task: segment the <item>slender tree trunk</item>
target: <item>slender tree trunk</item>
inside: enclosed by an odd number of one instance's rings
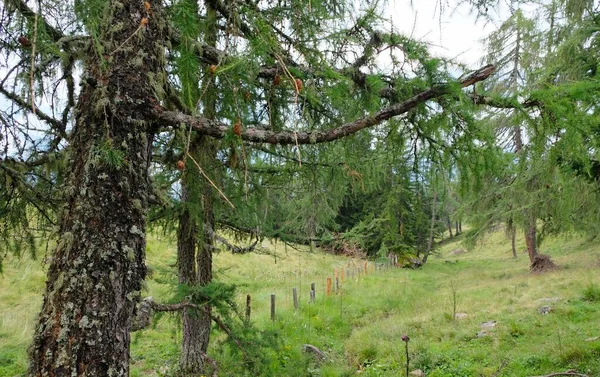
[[[530,262],[533,263],[534,259],[538,254],[537,250],[536,237],[536,222],[534,216],[530,216],[530,220],[527,227],[525,231],[525,239]]]
[[[430,231],[427,247],[427,249],[422,260],[422,261],[424,265],[427,261],[428,257],[433,247],[434,235],[436,217],[437,201],[437,193],[434,192],[434,194],[432,204],[432,214],[431,218]]]
[[[453,237],[452,226],[452,222],[450,218],[448,216],[447,222],[447,226],[449,233],[449,237],[451,238]]]
[[[182,182],[183,199],[185,208],[182,212],[179,220],[178,241],[178,269],[179,283],[192,287],[198,285],[198,276],[196,268],[196,250],[198,243],[198,217],[201,213],[199,205],[191,200],[190,187],[194,187],[194,181],[189,178],[187,171]],[[208,342],[198,341],[208,337],[202,330],[203,313],[193,309],[185,309],[182,314],[182,343],[180,359],[180,366],[183,374],[201,372],[204,365],[203,358]],[[197,179],[197,172],[191,174]],[[191,163],[188,169],[194,169]]]
[[[55,377],[94,376],[128,376],[130,331],[136,304],[145,274],[145,220],[149,190],[148,167],[150,159],[152,130],[156,125],[146,116],[157,101],[153,88],[159,88],[163,83],[157,81],[163,71],[162,63],[164,30],[161,21],[161,3],[152,1],[153,16],[146,25],[142,25],[142,17],[147,14],[142,2],[122,0],[118,3],[109,2],[100,36],[104,53],[90,52],[91,59],[85,62],[85,83],[78,101],[75,126],[70,138],[69,174],[63,189],[65,205],[60,217],[59,240],[51,255],[43,304],[30,351],[29,375]]]
[[[185,209],[180,218],[180,226],[178,234],[178,250],[179,282],[191,287],[208,285],[212,280],[212,260],[214,217],[212,206],[213,198],[210,185],[202,180],[197,169],[193,163],[189,163],[182,184],[184,196]],[[182,345],[180,359],[180,368],[184,375],[197,375],[204,371],[206,353],[209,345],[211,325],[210,307],[206,306],[209,312],[190,309],[185,310],[182,315]],[[193,150],[189,151],[196,161],[204,162],[214,149],[209,146],[212,141],[202,138],[192,142]]]
[[[536,228],[535,226],[531,226],[526,230],[525,239],[530,262],[533,262],[535,256],[539,254],[537,253],[536,240]]]
[[[510,233],[511,239],[511,243],[513,259],[514,258],[516,259],[518,256],[516,248],[516,229],[515,225],[511,223]]]
[[[195,164],[190,162],[183,185],[188,189],[188,194],[185,199],[186,205],[195,207],[196,216],[185,220],[194,223],[194,231],[188,237],[179,239],[183,250],[191,250],[186,256],[185,263],[192,267],[180,272],[180,282],[193,286],[207,286],[212,280],[212,253],[214,245],[213,233],[215,228],[212,188],[206,180],[202,178]],[[210,340],[211,323],[210,306],[206,305],[207,311],[185,311],[182,317],[182,331],[183,335],[180,359],[180,368],[184,375],[196,376],[203,372],[206,366],[205,359]],[[205,137],[194,137],[189,151],[193,156],[205,169],[214,163],[216,157],[215,142]],[[205,73],[206,79],[203,90],[204,96],[200,98],[191,98],[191,107],[199,101],[203,101],[204,115],[209,119],[216,119],[216,88],[210,80],[212,73],[206,68]],[[206,31],[204,35],[205,42],[215,48],[217,35],[216,24],[216,11],[207,3]],[[185,277],[182,272],[186,273]]]

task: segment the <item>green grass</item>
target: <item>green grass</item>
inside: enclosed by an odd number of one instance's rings
[[[431,377],[484,376],[527,376],[574,369],[591,376],[600,375],[600,267],[600,245],[577,238],[547,240],[540,249],[561,266],[560,270],[540,275],[529,275],[526,254],[521,253],[516,260],[511,258],[510,245],[501,232],[490,235],[477,249],[460,255],[450,254],[461,245],[455,241],[443,243],[439,257],[434,257],[420,270],[390,269],[344,279],[341,294],[325,295],[325,278],[332,277],[334,268],[350,269],[362,263],[347,258],[296,250],[279,244],[266,246],[271,254],[232,255],[224,251],[215,255],[215,276],[220,281],[236,284],[238,288],[237,302],[243,308],[247,293],[252,296],[252,325],[277,337],[279,347],[261,349],[264,364],[259,366],[265,376],[403,376],[405,367],[404,344],[400,339],[403,333],[411,338],[409,344],[411,369],[421,368]],[[39,262],[25,258],[5,260],[5,272],[0,277],[0,376],[22,375],[26,368],[26,349],[31,338],[44,284],[44,273]],[[176,369],[181,332],[176,315],[163,315],[158,318],[152,327],[134,334],[132,346],[132,376],[164,376]],[[147,294],[160,301],[169,301],[176,286],[175,245],[171,239],[151,236],[148,243],[148,263],[153,273],[147,283]],[[236,352],[223,343],[224,336],[216,330],[209,352],[219,363],[221,376],[251,375]],[[302,352],[302,344],[314,344],[327,354],[328,361],[319,364]],[[489,331],[489,336],[477,337],[481,322],[496,320],[498,325]],[[270,294],[276,294],[276,321],[270,321]],[[317,302],[308,303],[310,282],[317,284]],[[300,310],[293,309],[292,287],[297,287],[300,295]],[[548,315],[540,315],[536,309],[549,304],[553,309]],[[454,305],[459,312],[468,314],[465,319],[453,320]]]

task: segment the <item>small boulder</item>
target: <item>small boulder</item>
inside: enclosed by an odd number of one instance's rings
[[[498,323],[494,320],[490,321],[488,321],[481,323],[480,327],[483,329],[488,329],[495,328],[497,324]]]
[[[544,306],[541,306],[541,307],[537,309],[538,313],[542,315],[546,315],[550,313],[554,309],[550,306],[546,306],[548,305]]]
[[[420,369],[416,369],[418,370],[411,371],[409,374],[410,376],[419,377],[425,377],[425,373]]]
[[[463,313],[459,312],[460,313],[455,313],[455,319],[458,320],[465,319],[469,316],[468,315],[467,313]]]

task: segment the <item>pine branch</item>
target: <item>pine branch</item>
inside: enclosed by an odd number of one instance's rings
[[[36,18],[36,14],[24,1],[20,0],[4,0],[5,4],[12,8],[13,8],[26,18],[33,23]],[[64,38],[64,34],[62,32],[51,25],[49,23],[46,19],[39,14],[37,14],[37,22],[42,24],[45,30],[54,41],[57,42]]]
[[[299,164],[310,166],[329,167],[342,166],[346,163],[343,162],[331,163],[322,163],[306,161],[300,161],[298,158],[289,156],[282,153],[275,152],[257,145],[250,146],[254,149],[267,154],[285,159],[286,161],[290,161]]]
[[[327,131],[299,132],[276,132],[252,128],[244,130],[240,136],[243,140],[256,143],[263,143],[287,145],[300,144],[314,144],[334,141],[356,133],[361,130],[372,127],[392,118],[405,113],[425,102],[452,92],[452,86],[458,85],[462,88],[486,79],[496,71],[494,65],[488,65],[470,74],[461,80],[453,84],[442,84],[423,91],[403,102],[389,106],[372,115],[366,116]],[[200,134],[204,134],[217,138],[224,138],[232,127],[222,122],[198,116],[187,115],[180,112],[153,110],[159,123],[176,129],[183,124],[193,129]]]
[[[245,349],[239,339],[236,338],[230,328],[223,322],[219,316],[213,315],[206,305],[198,305],[187,301],[171,304],[161,304],[154,301],[151,297],[147,297],[142,302],[142,307],[148,307],[157,312],[173,312],[191,308],[202,311],[210,316],[211,320],[217,324],[234,342],[243,352]],[[145,327],[136,327],[137,330]],[[143,320],[141,323],[145,323]],[[149,325],[149,321],[146,325]]]
[[[485,105],[496,108],[505,109],[529,108],[536,107],[543,107],[543,104],[539,100],[530,99],[520,102],[514,98],[493,98],[488,96],[477,94],[471,94],[470,96],[472,100],[475,105]]]
[[[249,246],[245,247],[241,247],[230,243],[223,237],[211,231],[211,235],[218,241],[224,245],[227,249],[228,250],[232,252],[232,254],[245,254],[253,252],[259,240],[257,239]]]
[[[228,8],[222,1],[218,0],[208,0],[207,3],[209,4],[216,10],[226,19],[234,23],[244,35],[245,37],[249,38],[255,35],[254,33],[247,24],[243,22],[237,14],[233,15]],[[231,2],[228,3],[231,4]]]
[[[30,102],[26,101],[15,93],[7,90],[2,86],[0,86],[0,93],[4,95],[4,96],[18,105],[22,108],[27,110],[35,114],[38,118],[47,123],[58,133],[61,137],[66,138],[65,127],[64,123],[54,118],[37,108],[36,108],[34,112]]]

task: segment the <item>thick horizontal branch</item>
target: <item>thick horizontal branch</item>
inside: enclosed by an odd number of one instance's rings
[[[243,131],[240,136],[244,140],[249,142],[287,145],[304,144],[313,144],[329,142],[343,138],[364,129],[372,127],[392,118],[407,112],[428,100],[450,93],[452,84],[443,84],[435,86],[416,95],[403,102],[387,107],[374,114],[365,116],[342,126],[326,131],[296,132],[292,131],[280,132],[250,128]],[[180,112],[166,111],[157,111],[155,115],[162,124],[175,128],[184,125],[193,128],[196,132],[218,138],[224,138],[231,126],[217,120],[213,120],[198,116],[192,116]],[[488,65],[472,73],[455,84],[464,87],[486,79],[495,71],[494,65]]]

